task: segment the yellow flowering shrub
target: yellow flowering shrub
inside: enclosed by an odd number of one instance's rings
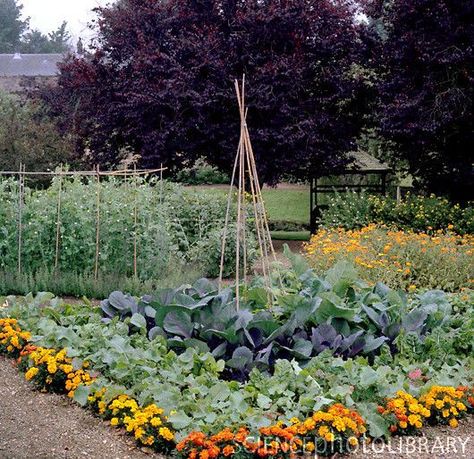
[[[312,266],[319,272],[324,272],[339,260],[347,260],[353,263],[358,269],[362,278],[370,283],[383,282],[393,288],[402,288],[414,292],[418,287],[429,288],[440,288],[447,291],[456,291],[462,288],[474,287],[474,235],[459,236],[451,232],[444,233],[440,231],[434,234],[407,232],[372,224],[357,230],[346,230],[339,228],[319,230],[303,248]]]
[[[418,399],[404,391],[397,391],[396,397],[388,399],[386,405],[378,407],[379,413],[388,417],[391,422],[389,430],[394,434],[405,435],[413,434],[427,423],[432,425],[437,424],[449,424],[449,426],[454,428],[458,426],[458,419],[464,416],[471,407],[470,394],[473,392],[466,387],[461,387],[455,388],[451,386],[433,386],[430,390],[419,397]]]
[[[76,389],[81,385],[90,385],[94,380],[86,370],[89,363],[85,362],[80,369],[75,369],[72,363],[72,359],[66,356],[66,350],[57,351],[53,349],[31,346],[26,346],[21,353],[21,365],[26,372],[25,379],[33,381],[40,390],[58,393],[66,393],[68,397],[73,398]]]
[[[108,402],[106,400],[106,389],[104,388],[88,396],[88,405],[106,419],[110,420],[111,425],[117,427],[124,427],[128,433],[131,433],[140,444],[151,447],[156,450],[162,452],[170,452],[174,447],[174,441],[175,435],[167,418],[164,414],[164,410],[152,403],[141,408],[137,401],[126,394],[122,394]]]
[[[467,411],[465,392],[461,389],[448,386],[433,386],[429,391],[420,398],[420,402],[424,404],[427,408],[431,410],[432,415],[431,416],[433,421],[439,423],[448,424],[452,427],[457,427],[458,423],[458,418],[464,415]]]
[[[404,391],[398,391],[395,398],[388,399],[385,407],[380,406],[378,410],[383,416],[388,416],[391,422],[390,429],[389,427],[390,432],[405,435],[409,435],[415,433],[417,429],[421,429],[426,421],[431,415],[431,411],[418,400],[416,398]]]
[[[15,358],[19,356],[21,351],[31,337],[30,332],[22,331],[16,319],[10,318],[0,318],[0,354],[9,354],[10,356]]]

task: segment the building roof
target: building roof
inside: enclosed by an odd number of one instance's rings
[[[57,64],[65,58],[62,54],[0,54],[0,77],[33,76],[55,76],[58,72]]]
[[[354,170],[358,170],[366,172],[377,172],[390,171],[391,167],[366,152],[358,150],[349,154],[353,159],[351,163],[348,165],[347,169],[352,171]]]

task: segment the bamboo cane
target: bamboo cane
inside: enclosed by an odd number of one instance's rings
[[[57,271],[59,263],[60,236],[61,218],[61,209],[62,187],[62,174],[61,176],[62,169],[62,165],[60,166],[59,183],[58,195],[57,210],[56,232],[55,263],[55,271]]]
[[[99,263],[100,247],[100,170],[98,165],[96,166],[97,176],[97,188],[96,195],[97,193],[96,210],[96,245],[95,262],[95,266],[94,277],[97,282],[98,278]]]
[[[137,199],[137,175],[134,175],[134,253],[133,257],[134,271],[134,277],[136,278],[138,277],[137,272],[137,240],[138,222]],[[134,169],[136,169],[136,165],[135,164]]]
[[[19,195],[18,212],[18,257],[17,255],[18,261],[18,274],[21,274],[22,270],[22,234],[23,226],[22,221],[23,217],[23,213],[24,181],[24,175],[26,167],[20,162],[19,181],[19,190],[18,197]]]

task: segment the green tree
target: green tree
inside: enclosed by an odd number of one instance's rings
[[[12,53],[18,50],[19,43],[23,34],[28,27],[28,19],[22,21],[21,12],[23,6],[18,4],[16,0],[0,0],[0,53]]]
[[[63,23],[59,26],[57,30],[54,31],[49,34],[49,41],[52,52],[56,53],[60,53],[67,52],[70,48],[70,44],[71,36],[67,29],[67,22],[63,20]]]
[[[20,162],[25,163],[28,170],[40,170],[53,169],[61,163],[71,162],[71,154],[72,148],[68,137],[59,135],[54,125],[45,114],[41,103],[33,100],[24,100],[16,96],[0,91],[0,170],[17,170]]]
[[[63,53],[69,51],[69,44],[71,37],[67,29],[67,23],[64,21],[58,29],[52,32],[47,35],[38,30],[33,29],[26,33],[22,39],[20,49],[22,53],[29,53],[33,54],[38,53],[42,54],[57,53]]]
[[[36,29],[32,29],[25,34],[21,41],[20,48],[21,53],[27,54],[48,53],[50,48],[48,37],[40,31]]]

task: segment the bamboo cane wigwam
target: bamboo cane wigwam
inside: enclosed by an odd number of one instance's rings
[[[229,224],[230,210],[234,186],[237,190],[236,262],[235,272],[236,290],[236,298],[237,308],[239,308],[240,298],[239,287],[242,281],[246,283],[248,270],[247,261],[247,237],[246,230],[248,214],[252,214],[254,220],[263,277],[271,302],[271,284],[270,271],[272,261],[277,261],[271,237],[257,170],[255,158],[246,121],[247,115],[247,109],[245,105],[245,74],[240,87],[236,79],[235,85],[240,117],[240,138],[234,163],[232,177],[228,196],[227,209],[222,240],[219,285],[220,290],[222,287],[225,255]],[[251,195],[248,204],[247,195]],[[248,184],[249,189],[245,190]]]

